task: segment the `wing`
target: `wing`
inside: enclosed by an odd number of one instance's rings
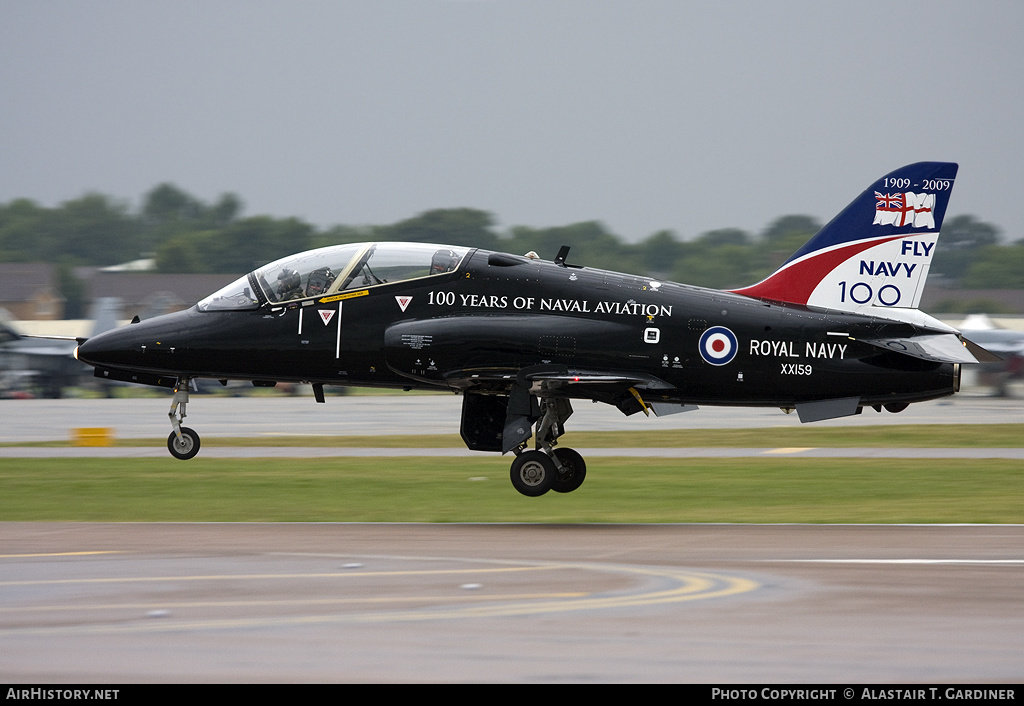
[[[654,376],[643,374],[575,369],[562,365],[537,365],[519,369],[472,369],[452,371],[444,376],[449,386],[464,392],[487,392],[510,395],[514,389],[522,389],[533,395],[559,395],[573,399],[589,399],[614,405],[627,415],[642,411],[653,411],[659,416],[698,409],[696,405],[684,405],[662,399],[663,392],[674,389],[672,385]]]
[[[493,314],[489,315],[465,315],[398,322],[385,330],[385,353],[388,366],[392,371],[415,380],[449,387],[458,391],[508,395],[517,390],[536,395],[595,400],[614,405],[627,414],[648,410],[645,397],[655,402],[677,401],[662,399],[673,386],[659,378],[629,369],[617,343],[636,336],[635,327],[624,323],[567,316]],[[586,367],[576,367],[583,351],[587,354]]]

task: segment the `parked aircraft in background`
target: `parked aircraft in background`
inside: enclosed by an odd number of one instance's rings
[[[986,363],[980,369],[981,384],[991,386],[997,396],[1010,396],[1008,383],[1024,377],[1024,332],[1010,330],[1000,327],[986,314],[974,314],[966,317],[960,325],[961,332],[971,340],[1003,358],[1000,362]]]
[[[1011,330],[998,326],[987,314],[973,314],[966,317],[958,329],[976,343],[983,345],[986,349],[998,354],[1024,356],[1024,332]]]
[[[16,323],[0,321],[0,380],[8,395],[31,390],[38,390],[48,397],[61,398],[64,389],[78,385],[88,368],[74,358],[75,349],[81,339],[65,336],[50,336],[26,335],[15,329]],[[100,298],[93,304],[91,315],[93,322],[90,332],[92,336],[117,327],[118,300],[114,298]]]
[[[454,246],[386,242],[336,245],[287,257],[255,270],[185,311],[139,322],[93,337],[80,345],[76,355],[102,378],[173,387],[168,448],[179,459],[192,458],[200,448],[199,434],[183,425],[190,386],[195,379],[249,380],[256,386],[305,381],[321,403],[327,385],[453,390],[463,395],[462,436],[469,449],[516,454],[509,474],[517,491],[530,496],[575,490],[585,478],[586,464],[578,452],[556,445],[572,412],[572,399],[612,404],[625,414],[686,412],[702,405],[779,407],[807,422],[856,414],[866,407],[898,413],[910,403],[951,395],[959,389],[960,365],[992,359],[992,355],[917,308],[958,168],[952,163],[917,163],[898,169],[876,181],[763,282],[733,291],[717,291],[569,264],[565,246],[552,261]]]

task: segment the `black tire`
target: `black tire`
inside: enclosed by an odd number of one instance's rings
[[[570,448],[558,448],[553,451],[564,470],[557,473],[551,489],[556,492],[565,493],[571,492],[579,488],[586,476],[586,464],[582,456],[576,451]]]
[[[537,497],[544,494],[550,490],[557,474],[554,462],[543,452],[534,450],[521,453],[512,463],[510,474],[511,482],[518,492],[529,497]]]
[[[167,445],[171,455],[180,460],[188,460],[196,456],[200,449],[200,437],[193,429],[185,427],[181,427],[181,440],[179,441],[176,434],[173,431],[168,438]]]

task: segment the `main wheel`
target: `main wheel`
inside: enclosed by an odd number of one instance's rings
[[[172,432],[168,438],[167,445],[170,452],[174,457],[180,460],[187,460],[192,458],[200,451],[200,437],[193,429],[185,427],[181,427],[181,439],[179,440],[176,433]]]
[[[552,486],[552,490],[562,493],[572,492],[581,486],[586,476],[586,465],[582,455],[570,448],[556,448],[554,453],[564,470],[556,472],[556,476]]]
[[[554,463],[547,455],[540,451],[533,450],[521,453],[512,463],[510,474],[511,482],[518,492],[529,497],[536,497],[544,494],[551,488],[558,473]]]

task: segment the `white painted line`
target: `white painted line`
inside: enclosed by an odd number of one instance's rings
[[[980,564],[1007,565],[1024,565],[1024,559],[909,559],[798,559],[764,560],[768,562],[803,563],[827,563],[850,564],[892,564],[909,565],[918,564],[922,565],[945,564],[959,564],[976,565]]]

